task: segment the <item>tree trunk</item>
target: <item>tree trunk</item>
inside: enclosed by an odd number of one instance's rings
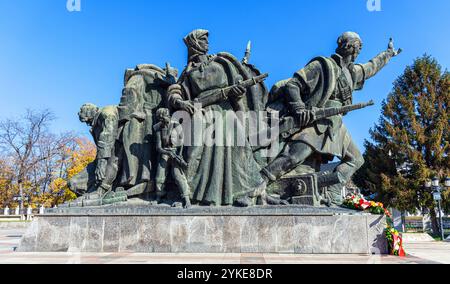
[[[433,235],[438,235],[440,234],[439,225],[437,218],[437,216],[435,208],[434,207],[430,209],[430,216],[431,220],[432,228]]]
[[[23,210],[24,206],[23,197],[24,199],[23,192],[22,181],[19,181],[19,187],[20,203],[20,210]]]

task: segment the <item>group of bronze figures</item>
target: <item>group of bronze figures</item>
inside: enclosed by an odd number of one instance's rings
[[[365,107],[370,104],[353,105],[352,92],[363,88],[365,81],[373,76],[402,50],[394,50],[392,39],[387,49],[365,64],[354,64],[362,48],[362,41],[357,33],[347,32],[339,37],[336,53],[330,57],[317,57],[290,78],[277,83],[269,91],[264,82],[266,75],[249,63],[250,45],[243,60],[239,60],[229,53],[209,54],[208,30],[195,30],[184,38],[188,51],[188,65],[178,78],[178,71],[168,65],[163,69],[153,65],[140,65],[125,72],[125,85],[119,105],[100,108],[92,104],[83,105],[79,113],[80,120],[88,124],[97,147],[97,159],[69,182],[69,188],[80,197],[64,206],[98,206],[139,200],[151,205],[183,206],[187,208],[193,205],[218,206],[239,206],[299,204],[317,206],[337,206],[342,204],[343,198],[342,189],[364,162],[363,158],[341,119],[347,112]],[[241,145],[184,145],[173,140],[174,136],[183,139],[182,122],[172,118],[172,113],[183,111],[193,116],[197,111],[221,113],[230,112],[278,112],[280,118],[279,153],[270,158],[260,154],[264,147],[256,147],[247,141]],[[331,161],[336,157],[341,161],[333,172],[320,172],[321,166]],[[228,137],[235,134],[237,128],[225,126],[221,128],[221,137]],[[202,128],[218,122],[204,120]]]

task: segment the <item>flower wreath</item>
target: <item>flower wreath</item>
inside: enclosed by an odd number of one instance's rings
[[[371,201],[367,201],[362,195],[349,195],[344,201],[343,205],[348,208],[358,210],[365,211],[369,212],[373,214],[383,215],[384,214],[387,218],[387,227],[385,230],[385,234],[388,241],[390,255],[401,256],[406,256],[405,249],[404,251],[402,237],[398,231],[393,227],[392,216],[390,212],[386,209],[382,203],[378,202]]]

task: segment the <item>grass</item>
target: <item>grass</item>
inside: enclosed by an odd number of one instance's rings
[[[427,233],[429,234],[429,235],[437,241],[442,241],[442,238],[441,238],[440,234]],[[446,239],[449,235],[450,237],[450,230],[446,229],[445,231],[444,229],[444,236]]]
[[[405,217],[406,221],[410,220],[413,221],[422,221],[423,217],[421,216],[407,216],[409,217]]]

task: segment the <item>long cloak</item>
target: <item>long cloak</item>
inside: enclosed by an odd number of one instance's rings
[[[258,188],[263,182],[260,172],[260,168],[254,157],[252,149],[246,138],[243,146],[229,146],[207,145],[185,147],[185,159],[190,164],[186,173],[192,193],[193,200],[204,204],[215,205],[231,205],[235,199]],[[248,77],[250,73],[244,74],[238,67],[240,63],[231,56],[222,53],[212,57],[206,62],[196,67],[188,66],[180,78],[178,84],[182,85],[184,99],[191,101],[202,96],[207,96],[208,92],[236,84],[238,80]],[[244,110],[261,108],[262,102],[258,102],[257,93],[250,90],[243,99]],[[207,113],[213,111],[225,117],[226,111],[233,112],[233,107],[228,100],[205,108],[203,111]],[[233,129],[226,125],[226,119],[223,119],[224,124],[220,125],[223,138],[236,135],[245,125],[237,123],[237,128]],[[202,129],[209,129],[214,122],[203,120]],[[192,135],[200,135],[195,126]],[[253,97],[252,102],[248,99]],[[216,133],[215,138],[220,136]]]
[[[151,181],[154,176],[155,167],[151,166],[156,162],[156,153],[153,145],[154,139],[153,126],[155,119],[155,113],[158,108],[162,106],[166,89],[158,83],[158,79],[165,74],[164,70],[154,65],[141,65],[134,70],[130,70],[126,73],[125,80],[126,84],[123,93],[119,107],[121,129],[120,140],[123,144],[123,156],[121,168],[121,172],[119,176],[119,185],[129,188],[142,183]]]

